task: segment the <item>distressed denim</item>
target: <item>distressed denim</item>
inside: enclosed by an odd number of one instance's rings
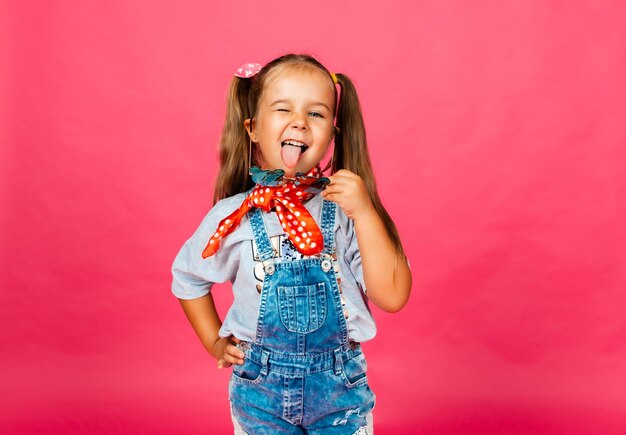
[[[255,338],[254,342],[242,342],[239,346],[245,353],[244,365],[234,365],[229,387],[231,409],[236,431],[249,434],[358,434],[371,433],[371,414],[376,398],[368,385],[366,360],[359,343],[349,341],[346,323],[342,308],[340,291],[333,268],[335,203],[324,201],[321,227],[324,238],[324,250],[320,257],[278,262],[265,228],[262,214],[257,208],[249,213],[251,228],[265,272]]]

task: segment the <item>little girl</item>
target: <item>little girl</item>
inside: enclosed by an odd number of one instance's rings
[[[412,276],[395,226],[380,201],[373,177],[359,101],[351,80],[343,74],[334,74],[308,55],[285,55],[265,65],[246,64],[237,70],[230,87],[227,115],[220,143],[220,167],[215,190],[214,205],[192,237],[184,245],[173,263],[173,294],[177,296],[190,323],[219,368],[233,366],[229,392],[235,434],[373,433],[371,412],[376,398],[368,385],[365,360],[360,343],[373,338],[376,328],[368,306],[369,300],[387,312],[399,311],[408,300]],[[234,301],[222,324],[210,293],[213,283],[232,282]],[[320,164],[334,141],[329,176],[324,178]]]

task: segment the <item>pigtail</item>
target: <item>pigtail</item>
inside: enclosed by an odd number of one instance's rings
[[[346,75],[336,73],[337,82],[341,89],[337,111],[337,125],[338,129],[335,139],[335,146],[331,171],[334,173],[340,169],[347,169],[361,177],[370,195],[374,207],[381,218],[389,236],[395,246],[396,250],[406,262],[406,256],[395,224],[384,207],[378,194],[377,189],[367,145],[366,133],[360,104],[356,90],[352,82]]]
[[[252,80],[236,77],[232,78],[229,88],[226,115],[219,145],[220,168],[218,174],[215,187],[213,200],[214,204],[221,199],[243,192],[251,188],[253,184],[248,173],[249,163],[249,137],[244,126],[243,120],[250,118],[249,96]]]

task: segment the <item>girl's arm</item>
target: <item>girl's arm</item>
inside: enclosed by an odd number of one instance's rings
[[[331,183],[322,193],[324,198],[337,203],[343,210],[349,218],[353,220],[362,263],[364,279],[368,298],[381,309],[390,312],[397,312],[405,305],[408,300],[412,283],[412,277],[408,265],[400,256],[388,235],[383,223],[373,205],[363,182],[359,176],[347,170],[342,169],[330,177]]]
[[[233,336],[224,338],[220,338],[218,333],[222,323],[216,310],[213,299],[210,293],[199,298],[187,300],[183,299],[179,299],[182,307],[188,319],[203,345],[208,352],[217,359],[217,364],[218,368],[228,367],[234,364],[243,364],[244,353],[235,345],[241,341]]]

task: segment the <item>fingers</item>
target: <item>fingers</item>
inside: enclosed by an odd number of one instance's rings
[[[217,361],[217,368],[220,369],[230,367],[232,364],[226,362],[225,360],[221,359]]]
[[[322,197],[326,200],[331,201],[339,205],[344,212],[350,219],[354,219],[365,210],[369,210],[371,204],[371,198],[363,179],[356,174],[350,171],[343,169],[328,177],[331,181],[329,185],[322,191]]]
[[[229,367],[234,364],[240,365],[244,363],[244,359],[245,355],[243,351],[236,345],[242,341],[237,338],[232,336],[223,340],[228,340],[226,345],[223,351],[222,350],[222,355],[218,358],[217,365],[218,369]]]
[[[349,186],[354,183],[359,181],[360,177],[354,173],[344,169],[343,169],[332,175],[327,177],[331,181],[328,185],[325,190],[327,190],[330,188],[344,187]]]
[[[340,193],[344,191],[347,185],[349,178],[343,175],[338,172],[335,175],[328,177],[331,181],[325,188],[322,193],[326,195],[336,193]]]
[[[325,196],[333,194],[338,194],[344,192],[345,188],[345,187],[341,185],[337,185],[333,184],[335,185],[330,185],[326,187],[327,188],[321,192]]]
[[[244,352],[239,349],[236,345],[229,344],[226,349],[226,355],[224,356],[227,361],[228,362],[236,364],[243,364]]]
[[[218,368],[229,367],[233,364],[242,365],[244,362],[244,352],[239,349],[234,343],[238,343],[241,341],[233,337],[232,341],[225,348],[223,356],[218,361]]]
[[[342,169],[329,176],[326,177],[330,179],[330,184],[334,184],[335,182],[339,182],[343,180],[346,180],[358,178],[360,177],[356,174],[350,171],[345,169]]]
[[[348,171],[342,170],[330,177],[331,182],[322,192],[322,196],[326,199],[335,202],[340,198],[338,197],[349,190],[352,177],[351,178],[352,173]],[[349,176],[340,172],[345,171]]]

